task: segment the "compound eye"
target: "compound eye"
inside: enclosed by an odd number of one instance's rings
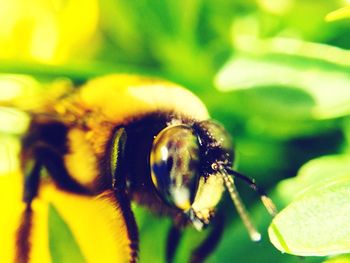
[[[162,199],[170,205],[175,206],[185,211],[189,209],[193,201],[197,189],[199,164],[199,149],[198,140],[191,127],[184,125],[178,125],[164,129],[158,134],[153,143],[150,160],[151,162],[151,174],[153,183]]]

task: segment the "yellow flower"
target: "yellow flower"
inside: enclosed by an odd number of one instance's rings
[[[40,262],[45,263],[58,262],[52,258],[52,251],[59,245],[72,243],[72,241],[59,239],[61,232],[54,230],[59,230],[56,225],[49,225],[54,221],[50,220],[50,207],[54,207],[60,217],[71,232],[76,242],[85,261],[93,263],[96,262],[128,262],[129,252],[127,235],[124,222],[120,212],[117,207],[110,202],[112,194],[107,192],[98,197],[87,197],[70,194],[59,190],[50,182],[44,182],[38,198],[34,200],[32,205],[34,213],[32,230],[30,240],[31,245],[30,262]],[[2,212],[0,219],[0,254],[1,262],[6,263],[14,262],[16,250],[16,241],[17,232],[20,222],[24,205],[21,201],[22,188],[22,175],[20,171],[0,175],[0,209]],[[65,258],[69,258],[69,255],[71,247],[67,246]],[[65,241],[58,244],[53,242],[58,240]],[[56,235],[55,238],[50,238],[50,235]]]
[[[88,44],[91,48],[91,40],[96,30],[98,19],[98,0],[68,0],[64,1],[58,0],[53,1],[35,0],[0,0],[0,58],[11,59],[19,59],[34,60],[47,63],[56,64],[64,61],[79,50],[83,46]]]

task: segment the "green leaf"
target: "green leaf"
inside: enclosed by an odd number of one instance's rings
[[[325,20],[329,22],[342,19],[349,18],[350,16],[350,8],[348,5],[347,7],[341,8],[331,12],[325,17]]]
[[[52,65],[32,62],[13,60],[0,60],[0,72],[2,73],[23,74],[22,77],[26,75],[29,79],[29,76],[34,77],[38,80],[51,80],[55,78],[63,78],[65,77],[70,79],[74,82],[80,83],[92,78],[107,74],[122,73],[127,73],[131,72],[143,75],[159,76],[162,73],[150,69],[140,68],[127,64],[112,64],[108,62],[90,61],[79,62],[77,61],[72,61],[68,64],[58,65]]]
[[[285,203],[288,203],[304,194],[311,193],[313,190],[326,185],[331,184],[343,176],[350,175],[350,156],[346,154],[342,155],[335,155],[320,157],[316,159],[310,161],[301,167],[298,173],[297,177],[291,179],[287,179],[279,183],[277,187],[277,190],[280,197],[285,200]]]
[[[332,255],[350,252],[350,156],[342,155],[337,156],[323,157],[310,162],[301,169],[298,177],[281,183],[277,189],[281,196],[293,201],[283,210],[274,219],[269,228],[269,233],[270,239],[274,246],[283,252],[296,255],[309,256],[319,256]]]
[[[208,262],[227,262],[228,257],[233,262],[273,262],[296,263],[300,263],[300,257],[283,254],[276,250],[268,240],[267,233],[267,229],[268,225],[271,221],[271,217],[260,202],[258,204],[248,209],[253,222],[262,235],[262,240],[259,242],[252,242],[249,237],[247,231],[238,215],[232,215],[226,218],[226,224],[223,236],[217,248],[212,255],[208,258]],[[321,258],[310,257],[303,260],[304,263],[318,263],[323,262]],[[228,206],[224,208],[225,213],[235,212],[235,208],[233,207],[232,203],[228,203]],[[279,206],[278,201],[275,195],[270,196]],[[241,196],[245,199],[245,196]]]
[[[326,263],[350,263],[350,254],[347,254],[343,255],[332,257],[325,261],[323,262]]]
[[[52,263],[70,263],[68,262],[82,263],[86,262],[82,253],[69,227],[64,220],[60,215],[56,208],[51,204],[49,206],[49,216],[48,220],[49,230],[48,228],[49,236],[49,246],[52,259]]]
[[[137,222],[140,237],[139,242],[139,259],[140,263],[152,262],[157,263],[164,262],[165,256],[166,242],[167,232],[170,226],[170,222],[169,218],[164,217],[160,218],[151,213],[144,207],[134,204],[133,203],[132,209],[135,215]]]
[[[242,124],[249,133],[266,135],[277,138],[286,139],[325,133],[339,128],[339,118],[350,115],[350,83],[349,64],[344,60],[350,56],[348,51],[326,45],[314,44],[308,42],[287,40],[277,38],[266,43],[261,41],[261,53],[255,51],[237,53],[216,75],[215,82],[220,98],[227,97],[221,100],[221,105],[227,105],[228,110],[238,116],[234,119],[243,119]],[[216,104],[209,101],[212,96],[208,95],[209,104]],[[215,109],[221,106],[213,105]],[[332,54],[335,56],[327,55],[322,54]],[[285,49],[284,53],[281,46]]]
[[[290,120],[298,119],[303,120],[307,119],[316,120],[328,119],[348,115],[350,112],[350,80],[349,71],[345,69],[341,70],[339,66],[302,57],[295,55],[272,54],[255,57],[238,56],[231,59],[218,74],[216,80],[216,85],[219,90],[226,92],[232,91],[236,92],[240,91],[240,95],[248,105],[253,106],[253,110],[258,111],[262,111],[269,117],[278,117],[282,118],[287,115]]]

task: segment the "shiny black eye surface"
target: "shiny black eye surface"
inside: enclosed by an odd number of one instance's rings
[[[198,182],[199,158],[199,150],[198,139],[191,127],[184,125],[178,125],[169,127],[163,130],[158,134],[153,143],[150,159],[152,181],[160,196],[169,204],[185,211],[189,209],[193,201]]]

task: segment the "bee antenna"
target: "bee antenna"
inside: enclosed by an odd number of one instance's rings
[[[269,213],[273,216],[277,214],[277,210],[271,199],[267,197],[264,191],[257,186],[253,180],[248,177],[241,174],[228,167],[224,167],[223,165],[216,163],[212,164],[212,168],[220,173],[224,181],[225,185],[236,208],[238,213],[242,220],[249,234],[252,241],[261,241],[261,235],[256,229],[252,222],[246,209],[241,199],[234,183],[233,176],[238,178],[249,184],[249,186],[253,189],[259,194],[262,201]]]
[[[269,214],[273,217],[277,214],[277,209],[275,205],[272,200],[268,197],[264,190],[257,186],[257,185],[254,180],[236,171],[229,167],[224,167],[226,168],[222,168],[229,174],[232,175],[248,184],[250,188],[251,188],[256,192],[258,193],[262,202]],[[231,176],[231,180],[233,180],[232,178]]]

